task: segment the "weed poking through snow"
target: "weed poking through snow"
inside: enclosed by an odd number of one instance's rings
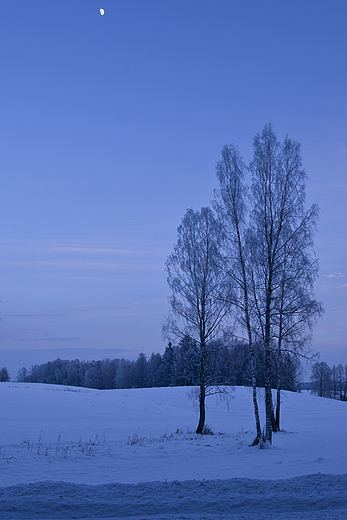
[[[27,452],[35,456],[44,456],[50,459],[53,458],[61,458],[65,459],[70,458],[77,458],[81,456],[91,456],[95,455],[97,450],[105,446],[106,442],[106,436],[107,430],[103,435],[99,436],[97,433],[94,438],[90,438],[87,440],[83,440],[81,436],[78,442],[70,442],[61,439],[63,435],[59,434],[55,445],[44,442],[44,433],[42,429],[38,439],[35,443],[29,440],[25,440],[21,443],[27,446]]]

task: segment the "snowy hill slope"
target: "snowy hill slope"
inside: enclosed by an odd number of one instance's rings
[[[283,431],[274,435],[273,447],[267,450],[247,447],[255,435],[251,393],[249,388],[236,388],[227,402],[216,396],[207,398],[207,421],[216,435],[197,436],[194,432],[197,421],[197,404],[187,396],[190,389],[185,387],[102,391],[90,389],[19,383],[0,383],[0,486],[13,486],[0,489],[0,518],[198,518],[252,518],[251,512],[257,513],[256,518],[329,518],[347,518],[347,456],[346,440],[347,422],[347,403],[324,399],[306,394],[284,393],[282,425]],[[283,484],[274,492],[274,482],[248,481],[239,479],[288,479],[298,477]],[[275,497],[276,511],[270,508],[271,496]],[[304,512],[305,516],[292,516],[296,511]]]
[[[100,391],[90,389],[23,383],[0,383],[0,446],[0,485],[35,482],[41,480],[63,481],[88,484],[127,483],[162,480],[249,478],[287,478],[320,472],[338,474],[347,473],[347,403],[320,398],[306,394],[284,393],[282,424],[283,431],[274,435],[273,448],[266,450],[247,447],[255,434],[250,388],[236,388],[228,403],[215,396],[207,398],[207,421],[216,435],[199,437],[194,432],[197,422],[197,405],[188,395],[189,387]]]

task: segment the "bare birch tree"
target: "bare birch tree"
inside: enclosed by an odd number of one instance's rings
[[[210,208],[202,208],[200,212],[194,212],[191,208],[187,211],[178,230],[178,239],[173,252],[168,258],[166,264],[168,275],[168,283],[172,291],[170,299],[171,311],[164,329],[167,336],[172,335],[179,339],[190,337],[195,341],[198,348],[199,378],[199,421],[196,432],[200,435],[203,431],[205,422],[205,399],[209,388],[213,383],[206,372],[206,361],[211,351],[211,344],[214,349],[225,333],[223,322],[230,309],[230,300],[225,293],[228,289],[224,273],[218,269],[220,250],[223,238],[222,226],[215,218]]]
[[[261,429],[257,396],[256,365],[253,344],[253,335],[251,319],[252,307],[250,296],[250,282],[251,278],[249,260],[249,252],[247,246],[247,219],[249,215],[249,208],[247,204],[247,189],[244,183],[246,167],[235,145],[223,146],[221,157],[216,166],[216,173],[219,183],[219,189],[215,191],[215,206],[219,217],[224,227],[226,238],[223,258],[219,268],[225,272],[233,290],[228,294],[235,296],[234,305],[238,310],[238,319],[241,326],[246,332],[250,351],[250,368],[253,393],[253,402],[257,435],[253,444],[258,444],[261,437]]]
[[[318,261],[307,252],[309,233],[304,232],[306,239],[302,242],[299,231],[290,249],[284,243],[283,252],[283,260],[280,277],[277,298],[274,305],[274,334],[277,345],[277,392],[275,421],[277,430],[280,430],[280,419],[283,353],[288,353],[292,356],[314,359],[314,355],[310,349],[313,327],[321,316],[323,312],[321,304],[314,299],[313,292],[313,284],[318,274]],[[303,225],[310,225],[311,217],[315,218],[314,212],[309,211]]]
[[[253,160],[250,165],[252,176],[252,198],[253,208],[251,218],[252,261],[253,269],[253,296],[255,304],[256,329],[264,344],[265,358],[265,392],[266,426],[265,439],[271,443],[273,430],[276,426],[274,419],[271,386],[271,368],[270,353],[277,338],[280,350],[285,339],[297,340],[299,345],[307,330],[322,312],[321,305],[312,298],[312,287],[317,275],[317,267],[312,248],[319,210],[315,204],[305,212],[305,183],[306,175],[302,167],[300,144],[286,137],[282,146],[278,141],[271,124],[267,124],[261,133],[255,136]]]

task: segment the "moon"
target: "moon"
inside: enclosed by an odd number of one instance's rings
[[[101,15],[104,15],[105,14],[105,10],[101,8],[100,10],[99,10]]]

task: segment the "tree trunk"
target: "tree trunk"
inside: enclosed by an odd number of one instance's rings
[[[273,431],[280,431],[280,418],[281,396],[282,374],[282,361],[281,340],[281,335],[278,344],[278,352],[277,373],[277,392],[276,413],[275,420],[276,430]]]
[[[279,431],[279,427],[278,429],[276,419],[274,408],[274,405],[272,408],[273,412],[272,410],[272,429],[274,433],[278,431]],[[277,398],[278,396],[280,394],[277,394]]]
[[[255,418],[256,426],[256,437],[251,445],[254,446],[259,444],[261,437],[261,429],[257,399],[257,385],[255,371],[254,349],[252,344],[250,344],[251,369],[252,387],[252,393],[254,409]]]
[[[204,385],[200,385],[199,404],[199,410],[200,412],[199,421],[196,432],[198,434],[202,434],[203,432],[204,427],[205,423],[205,392],[206,390]]]
[[[281,396],[281,382],[279,381],[277,381],[277,396],[276,411],[276,415],[275,419],[277,431],[280,431],[280,414]]]
[[[266,291],[265,325],[265,339],[264,343],[265,355],[265,411],[266,415],[265,436],[265,441],[272,443],[272,434],[274,427],[274,415],[272,398],[271,379],[271,312],[272,290],[271,291],[272,283],[272,269],[270,260],[269,259],[270,274]]]
[[[266,423],[265,440],[272,444],[273,420],[273,408],[271,388],[271,367],[270,352],[268,347],[266,344],[265,349],[265,403],[266,419]]]
[[[261,437],[261,426],[260,422],[258,405],[257,400],[257,388],[255,355],[253,346],[251,325],[250,320],[248,300],[248,294],[246,272],[242,255],[241,246],[240,247],[240,255],[241,259],[244,288],[245,315],[247,327],[249,344],[250,356],[251,371],[252,389],[252,394],[254,410],[256,426],[256,437],[250,446],[254,446],[259,444]],[[241,240],[239,236],[239,242],[241,245]]]
[[[205,399],[206,395],[205,374],[205,345],[204,336],[205,335],[201,334],[201,347],[200,372],[200,379],[199,384],[200,388],[199,397],[199,421],[196,432],[198,434],[202,434],[204,429],[205,421]]]

